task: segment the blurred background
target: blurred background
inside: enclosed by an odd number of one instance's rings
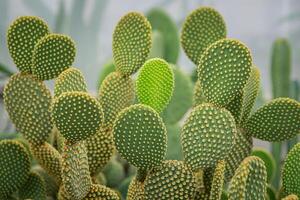
[[[89,90],[95,94],[99,84],[98,80],[102,69],[105,64],[111,61],[112,57],[112,35],[115,26],[120,18],[129,11],[137,11],[147,14],[152,8],[159,8],[166,12],[172,20],[176,26],[179,34],[185,17],[193,10],[201,6],[211,6],[217,9],[223,16],[227,25],[228,37],[237,39],[242,41],[251,49],[255,65],[257,65],[261,71],[262,95],[259,100],[268,100],[272,98],[271,65],[272,45],[277,38],[285,38],[289,42],[291,57],[291,81],[296,80],[300,78],[299,74],[300,70],[300,41],[298,37],[300,34],[300,0],[196,0],[154,0],[150,1],[130,0],[122,1],[114,0],[0,0],[0,69],[2,69],[0,76],[0,88],[2,88],[9,75],[17,71],[8,53],[6,42],[6,31],[10,23],[19,16],[26,15],[33,15],[41,17],[48,23],[53,32],[69,34],[75,41],[77,46],[77,54],[74,66],[80,69],[86,78]],[[177,65],[187,73],[191,73],[195,70],[195,66],[180,49],[177,61]],[[1,102],[0,132],[14,132],[14,127],[10,124]],[[270,144],[256,141],[256,145],[268,148]],[[49,83],[50,87],[54,83]]]

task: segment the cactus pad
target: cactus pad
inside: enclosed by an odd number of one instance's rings
[[[298,196],[293,194],[292,194],[290,195],[289,195],[283,198],[282,200],[299,200]]]
[[[234,173],[239,166],[242,161],[251,154],[251,151],[253,147],[253,141],[252,137],[248,136],[239,129],[238,128],[237,133],[235,136],[235,142],[232,148],[226,158],[226,163],[225,180],[228,181],[233,177]]]
[[[116,192],[109,188],[102,185],[99,185],[93,184],[89,192],[82,200],[116,200],[121,200],[119,196]]]
[[[62,154],[63,161],[62,166],[62,172],[61,170],[63,185],[67,195],[71,197],[75,200],[80,200],[84,198],[89,192],[92,185],[92,181],[90,176],[89,167],[88,163],[87,150],[83,142],[78,142],[75,144],[70,145],[65,143],[64,150]]]
[[[131,181],[129,186],[128,189],[126,200],[145,200],[145,194],[144,187],[144,183],[143,183],[139,181],[134,177]]]
[[[163,111],[162,115],[164,120],[166,124],[174,124],[180,120],[192,105],[193,87],[192,83],[189,77],[179,68],[177,66],[171,65],[173,70],[174,76],[174,81],[175,81],[173,94],[169,103],[165,110]]]
[[[299,134],[300,127],[300,123],[298,123],[300,120],[300,105],[297,101],[287,98],[277,98],[268,103],[256,111],[248,120],[245,125],[246,132],[250,135],[256,138],[267,141],[281,141],[289,139]]]
[[[230,183],[229,188],[229,200],[243,199],[256,200],[265,200],[266,190],[267,183],[266,185],[267,178],[266,169],[264,163],[260,158],[254,156],[250,156],[245,158],[236,171]]]
[[[113,129],[114,137],[115,144],[118,151],[122,157],[128,160],[128,162],[139,168],[145,169],[149,169],[155,166],[160,164],[164,158],[166,154],[166,136],[166,128],[162,120],[156,111],[149,106],[137,104],[124,109],[119,113],[118,117],[115,122]]]
[[[164,161],[161,165],[156,167],[151,170],[147,177],[145,181],[145,199],[148,200],[156,199],[165,200],[173,199],[180,200],[193,199],[196,191],[196,185],[192,170],[186,166],[183,161],[174,161]]]
[[[54,92],[55,97],[57,97],[63,93],[66,92],[78,91],[87,92],[87,86],[85,80],[81,71],[77,69],[72,67],[73,68],[69,68],[62,72],[55,81],[55,85]]]
[[[120,72],[125,75],[130,75],[136,72],[143,64],[148,57],[151,47],[151,40],[152,42],[151,34],[151,25],[143,15],[139,13],[135,12],[130,12],[121,18],[116,27],[113,34],[113,56],[116,66],[116,70]]]
[[[216,168],[215,168],[212,182],[209,199],[210,200],[222,199],[221,198],[224,182],[224,175],[226,164],[227,163],[223,160],[220,160],[216,166]]]
[[[201,104],[193,109],[190,115],[183,126],[181,138],[184,157],[186,163],[190,165],[194,171],[198,169],[204,169],[214,167],[217,163],[217,161],[223,158],[228,154],[232,147],[234,143],[234,139],[236,134],[236,129],[234,119],[230,113],[230,112],[225,109],[216,107],[210,104]]]
[[[257,148],[256,148],[252,151],[251,155],[254,156],[256,156],[260,158],[264,161],[266,167],[267,173],[267,180],[268,182],[272,181],[273,175],[274,177],[275,167],[276,169],[275,161],[273,157],[270,153],[263,149]]]
[[[61,34],[49,34],[38,41],[34,49],[32,63],[33,61],[32,73],[42,80],[47,80],[55,78],[62,72],[66,69],[70,67],[74,61],[76,52],[75,44],[73,40],[69,37]]]
[[[37,42],[43,37],[49,33],[49,29],[46,23],[41,19],[37,17],[29,16],[23,16],[15,20],[10,26],[7,32],[7,43],[9,52],[14,62],[18,69],[22,72],[31,72],[32,68],[32,57],[34,48]]]
[[[99,102],[94,98],[87,93],[83,92],[66,92],[61,95],[53,101],[52,110],[52,114],[53,120],[57,128],[62,136],[66,139],[71,142],[75,142],[86,139],[91,136],[98,132],[103,121],[103,114],[102,109]]]
[[[166,107],[170,100],[172,96],[174,85],[174,75],[172,70],[168,63],[162,59],[156,58],[147,61],[143,66],[139,74],[137,81],[137,96],[140,103],[151,106],[153,108],[158,112],[160,112]]]
[[[41,176],[36,173],[32,172],[29,175],[29,177],[24,185],[19,191],[18,193],[20,198],[23,199],[42,200],[46,199],[46,192],[45,183]]]
[[[30,159],[28,154],[26,150],[21,143],[11,140],[2,140],[0,143],[0,198],[3,198],[11,194],[24,185],[27,180],[29,176],[30,164]]]
[[[241,124],[245,122],[248,118],[255,103],[256,99],[257,98],[260,86],[260,73],[258,68],[254,66],[251,69],[250,77],[249,78],[243,90],[243,98],[241,116],[240,122]]]
[[[214,9],[209,7],[201,7],[201,8],[194,10],[185,20],[181,34],[181,43],[185,52],[190,59],[197,65],[198,65],[201,56],[207,47],[213,43],[217,41],[226,37],[226,26],[222,16]]]
[[[51,122],[51,114],[49,110],[52,98],[50,92],[46,87],[44,83],[36,79],[33,75],[20,73],[12,76],[9,80],[4,89],[4,100],[5,106],[10,118],[15,125],[17,129],[30,143],[35,144],[40,144],[47,140],[51,131],[53,126]]]
[[[115,148],[113,142],[113,135],[111,129],[103,129],[102,127],[100,131],[99,131],[94,135],[85,140],[85,145],[87,149],[88,160],[89,166],[89,170],[91,174],[91,175],[95,175],[98,172],[102,170],[109,161],[113,154]]]
[[[62,158],[60,154],[53,146],[46,142],[40,145],[31,145],[31,151],[35,158],[38,162],[47,172],[48,173],[55,178],[56,181],[59,185],[61,182],[61,174],[62,162]]]
[[[214,43],[206,49],[201,58],[198,67],[198,78],[204,94],[208,102],[223,106],[229,103],[236,95],[239,92],[243,89],[249,77],[251,70],[252,62],[252,58],[249,49],[245,45],[240,42],[236,40],[230,39],[223,39]]]
[[[104,117],[104,123],[106,127],[110,127],[110,129],[113,125],[114,120],[116,119],[117,115],[120,111],[126,107],[130,106],[134,101],[134,83],[132,79],[128,76],[124,76],[119,72],[114,72],[110,74],[104,79],[104,80],[100,88],[99,93],[99,101],[103,109]]]
[[[298,196],[300,196],[300,143],[298,143],[291,149],[286,158],[283,169],[282,174],[282,182],[284,191],[288,194],[294,194]]]

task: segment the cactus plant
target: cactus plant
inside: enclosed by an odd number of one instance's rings
[[[19,17],[8,30],[8,46],[13,60],[20,71],[11,77],[5,86],[4,99],[7,112],[18,130],[29,144],[18,139],[0,141],[0,199],[25,199],[94,200],[98,199],[119,200],[124,196],[128,200],[188,199],[192,200],[253,199],[263,200],[267,195],[268,186],[274,170],[274,164],[266,152],[253,151],[253,138],[278,142],[290,139],[299,133],[300,105],[298,101],[287,98],[276,98],[254,112],[252,110],[259,91],[260,77],[258,68],[254,65],[251,53],[247,46],[238,40],[226,38],[226,26],[221,14],[209,7],[195,9],[185,20],[181,35],[181,43],[186,54],[197,67],[197,79],[193,96],[191,82],[181,70],[168,62],[176,62],[176,52],[164,52],[163,58],[149,58],[153,33],[150,24],[153,24],[153,30],[165,33],[171,29],[160,24],[156,17],[165,19],[161,12],[154,16],[152,11],[149,15],[150,23],[141,13],[131,12],[122,17],[116,26],[113,36],[113,62],[109,66],[109,74],[103,76],[97,97],[89,93],[83,74],[72,65],[76,55],[76,48],[72,39],[65,35],[52,34],[45,22],[35,17]],[[286,199],[297,199],[299,195],[298,169],[300,152],[298,143],[289,153],[286,159],[282,173],[283,185],[281,196]],[[53,96],[43,81],[55,79]],[[164,35],[165,46],[172,46],[168,38]],[[184,117],[190,106],[192,110]]]

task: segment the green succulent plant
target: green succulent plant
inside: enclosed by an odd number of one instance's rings
[[[113,34],[113,60],[104,69],[99,82],[99,92],[94,96],[89,93],[83,74],[72,65],[76,55],[76,45],[69,36],[51,33],[47,25],[42,19],[35,17],[20,17],[9,27],[7,35],[9,52],[19,71],[9,79],[4,89],[4,103],[9,116],[17,129],[26,141],[19,138],[0,141],[0,199],[12,199],[105,200],[154,200],[224,200],[249,199],[262,200],[275,198],[275,191],[270,184],[275,170],[274,161],[267,152],[253,149],[253,138],[271,142],[281,142],[299,135],[300,102],[280,95],[254,112],[253,108],[260,89],[260,75],[247,46],[238,40],[226,38],[227,29],[223,18],[214,8],[202,7],[192,12],[185,20],[181,33],[181,44],[186,54],[196,66],[197,80],[193,88],[191,80],[180,68],[172,64],[176,63],[178,56],[178,39],[176,27],[165,13],[157,9],[149,12],[147,18],[136,12],[131,12],[123,16],[117,24]],[[282,187],[279,198],[288,199],[297,199],[300,194],[299,169],[300,149],[298,143],[287,155],[282,173]],[[43,81],[54,79],[54,96]],[[280,58],[273,66],[278,70],[281,61]]]

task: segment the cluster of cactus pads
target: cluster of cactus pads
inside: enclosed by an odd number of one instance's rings
[[[72,66],[76,53],[75,45],[72,39],[65,35],[52,33],[44,21],[36,17],[20,17],[11,24],[7,33],[7,41],[10,54],[19,72],[11,77],[4,89],[4,102],[10,118],[23,138],[0,141],[0,199],[11,199],[110,200],[122,199],[119,192],[104,185],[99,177],[110,159],[117,154],[138,169],[130,183],[127,194],[126,200],[214,200],[225,199],[236,200],[251,199],[255,200],[270,199],[268,184],[275,166],[266,152],[259,150],[252,152],[253,138],[274,142],[279,142],[290,139],[298,134],[300,129],[300,103],[288,98],[276,98],[252,113],[252,108],[258,94],[260,79],[258,68],[253,64],[250,50],[238,40],[226,38],[226,25],[221,15],[214,8],[202,7],[189,14],[184,23],[181,34],[181,44],[186,54],[197,67],[197,81],[194,88],[193,105],[181,128],[178,122],[189,108],[189,96],[193,96],[180,84],[190,87],[185,81],[185,76],[169,60],[174,60],[177,56],[169,53],[172,49],[162,53],[168,55],[168,62],[161,58],[149,58],[153,37],[151,23],[141,14],[133,11],[122,17],[115,29],[113,36],[113,57],[115,70],[107,75],[101,83],[97,98],[88,93],[84,77],[80,71]],[[289,153],[285,161],[282,173],[282,186],[280,198],[292,200],[300,198],[300,144],[296,144]],[[184,159],[172,160],[166,159],[172,129],[180,129],[180,147]],[[54,94],[46,87],[44,80],[55,79]],[[39,163],[38,167],[30,167],[34,159]],[[166,123],[172,124],[176,127],[167,128]],[[174,103],[174,97],[181,100]],[[133,74],[138,73],[134,82]],[[168,41],[169,48],[172,42]]]

